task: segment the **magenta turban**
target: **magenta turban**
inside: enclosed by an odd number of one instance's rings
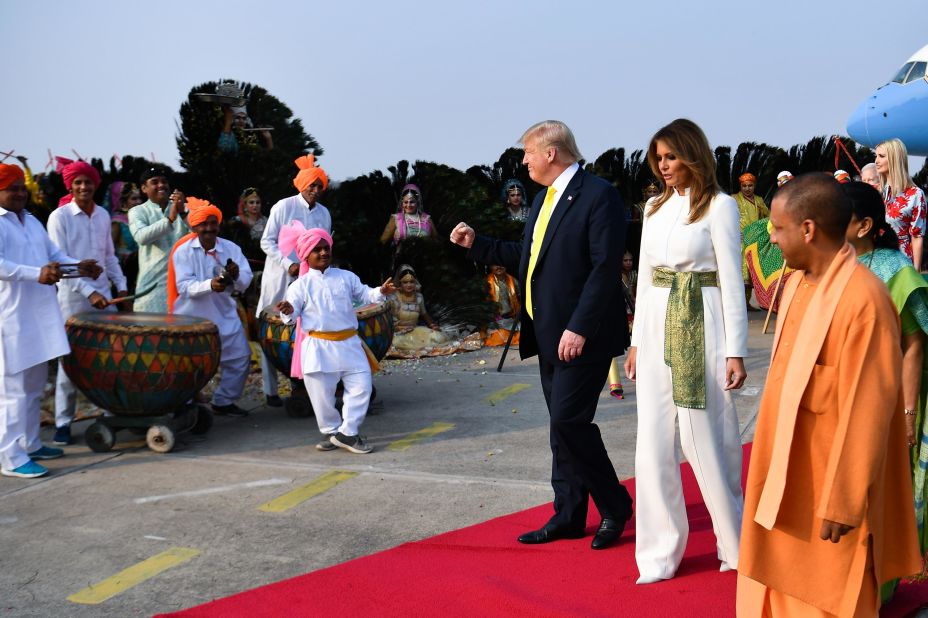
[[[310,270],[305,261],[307,257],[320,241],[324,240],[329,244],[330,250],[333,246],[333,239],[323,228],[312,228],[307,230],[300,221],[294,220],[280,230],[278,237],[278,246],[282,254],[288,255],[295,250],[300,261],[300,277]]]
[[[92,166],[84,161],[73,161],[69,159],[61,157],[56,157],[57,164],[56,169],[62,176],[66,189],[70,191],[74,179],[79,176],[84,175],[91,179],[98,188],[101,183],[101,178],[99,172]]]

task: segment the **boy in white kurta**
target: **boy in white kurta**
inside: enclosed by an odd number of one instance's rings
[[[299,221],[305,229],[320,228],[331,234],[332,230],[332,220],[328,209],[316,200],[327,189],[328,179],[323,169],[315,166],[313,155],[305,155],[294,161],[300,170],[292,182],[300,193],[280,200],[272,207],[259,245],[267,256],[261,280],[260,296],[257,308],[257,317],[267,307],[275,305],[284,298],[288,287],[298,276],[301,262],[294,251],[284,252],[279,245],[279,235],[282,228],[294,221]],[[278,395],[277,372],[266,356],[262,354],[263,389],[268,403],[275,406],[282,405]]]
[[[248,413],[235,405],[243,392],[250,365],[251,352],[237,309],[237,302],[232,296],[233,292],[244,292],[252,280],[252,271],[240,247],[233,242],[217,237],[222,215],[218,208],[203,200],[191,197],[186,201],[189,209],[188,221],[195,233],[184,237],[175,245],[171,258],[171,268],[168,277],[168,300],[171,312],[208,319],[217,325],[221,341],[220,382],[213,395],[212,408],[218,414],[232,416],[244,416]]]
[[[299,357],[295,359],[303,378],[319,427],[326,438],[315,447],[319,450],[332,450],[333,445],[362,455],[373,450],[358,433],[366,414],[372,390],[370,355],[357,333],[358,324],[353,302],[364,304],[383,301],[385,296],[395,292],[391,277],[379,288],[371,288],[364,285],[354,273],[329,266],[331,259],[332,238],[323,229],[311,229],[302,232],[296,244],[297,253],[306,266],[301,268],[301,275],[287,290],[286,299],[277,304],[283,322],[288,323],[299,317],[299,327],[305,336],[299,346]],[[335,406],[335,391],[339,380],[344,384],[343,408],[340,416]]]
[[[93,195],[100,182],[99,172],[82,160],[68,163],[60,170],[66,187],[73,199],[50,214],[47,225],[49,238],[63,251],[69,254],[94,259],[103,266],[104,275],[94,279],[80,277],[63,279],[58,285],[58,300],[64,321],[78,313],[100,310],[115,311],[115,307],[107,303],[111,299],[110,284],[116,287],[119,297],[127,295],[127,283],[116,256],[112,238],[110,217],[106,211],[94,203]],[[59,361],[55,395],[55,420],[56,430],[53,442],[58,445],[71,444],[71,425],[75,415],[77,390],[64,371],[63,363]]]
[[[31,478],[46,475],[48,470],[34,461],[57,458],[63,455],[63,450],[43,446],[39,436],[41,398],[48,374],[48,361],[70,352],[60,310],[56,301],[54,285],[61,277],[60,263],[75,263],[52,242],[39,221],[24,209],[28,198],[22,170],[16,166],[0,164],[0,470],[4,476]],[[100,269],[91,259],[80,264],[80,274],[99,275]]]

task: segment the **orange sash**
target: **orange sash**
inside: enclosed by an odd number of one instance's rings
[[[345,341],[358,334],[358,329],[347,329],[339,331],[311,331],[307,333],[307,336],[329,341]],[[380,370],[379,364],[376,358],[371,351],[364,340],[359,337],[364,351],[373,374]]]

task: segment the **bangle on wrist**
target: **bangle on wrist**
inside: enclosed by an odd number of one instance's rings
[[[917,414],[917,409],[911,409],[905,408],[904,411],[904,415],[907,416],[916,416]]]

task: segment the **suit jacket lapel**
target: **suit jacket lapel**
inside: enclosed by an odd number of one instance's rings
[[[536,269],[542,261],[547,250],[551,243],[557,228],[580,193],[582,186],[583,176],[584,172],[581,167],[573,176],[562,194],[556,203],[545,233],[536,264]]]

